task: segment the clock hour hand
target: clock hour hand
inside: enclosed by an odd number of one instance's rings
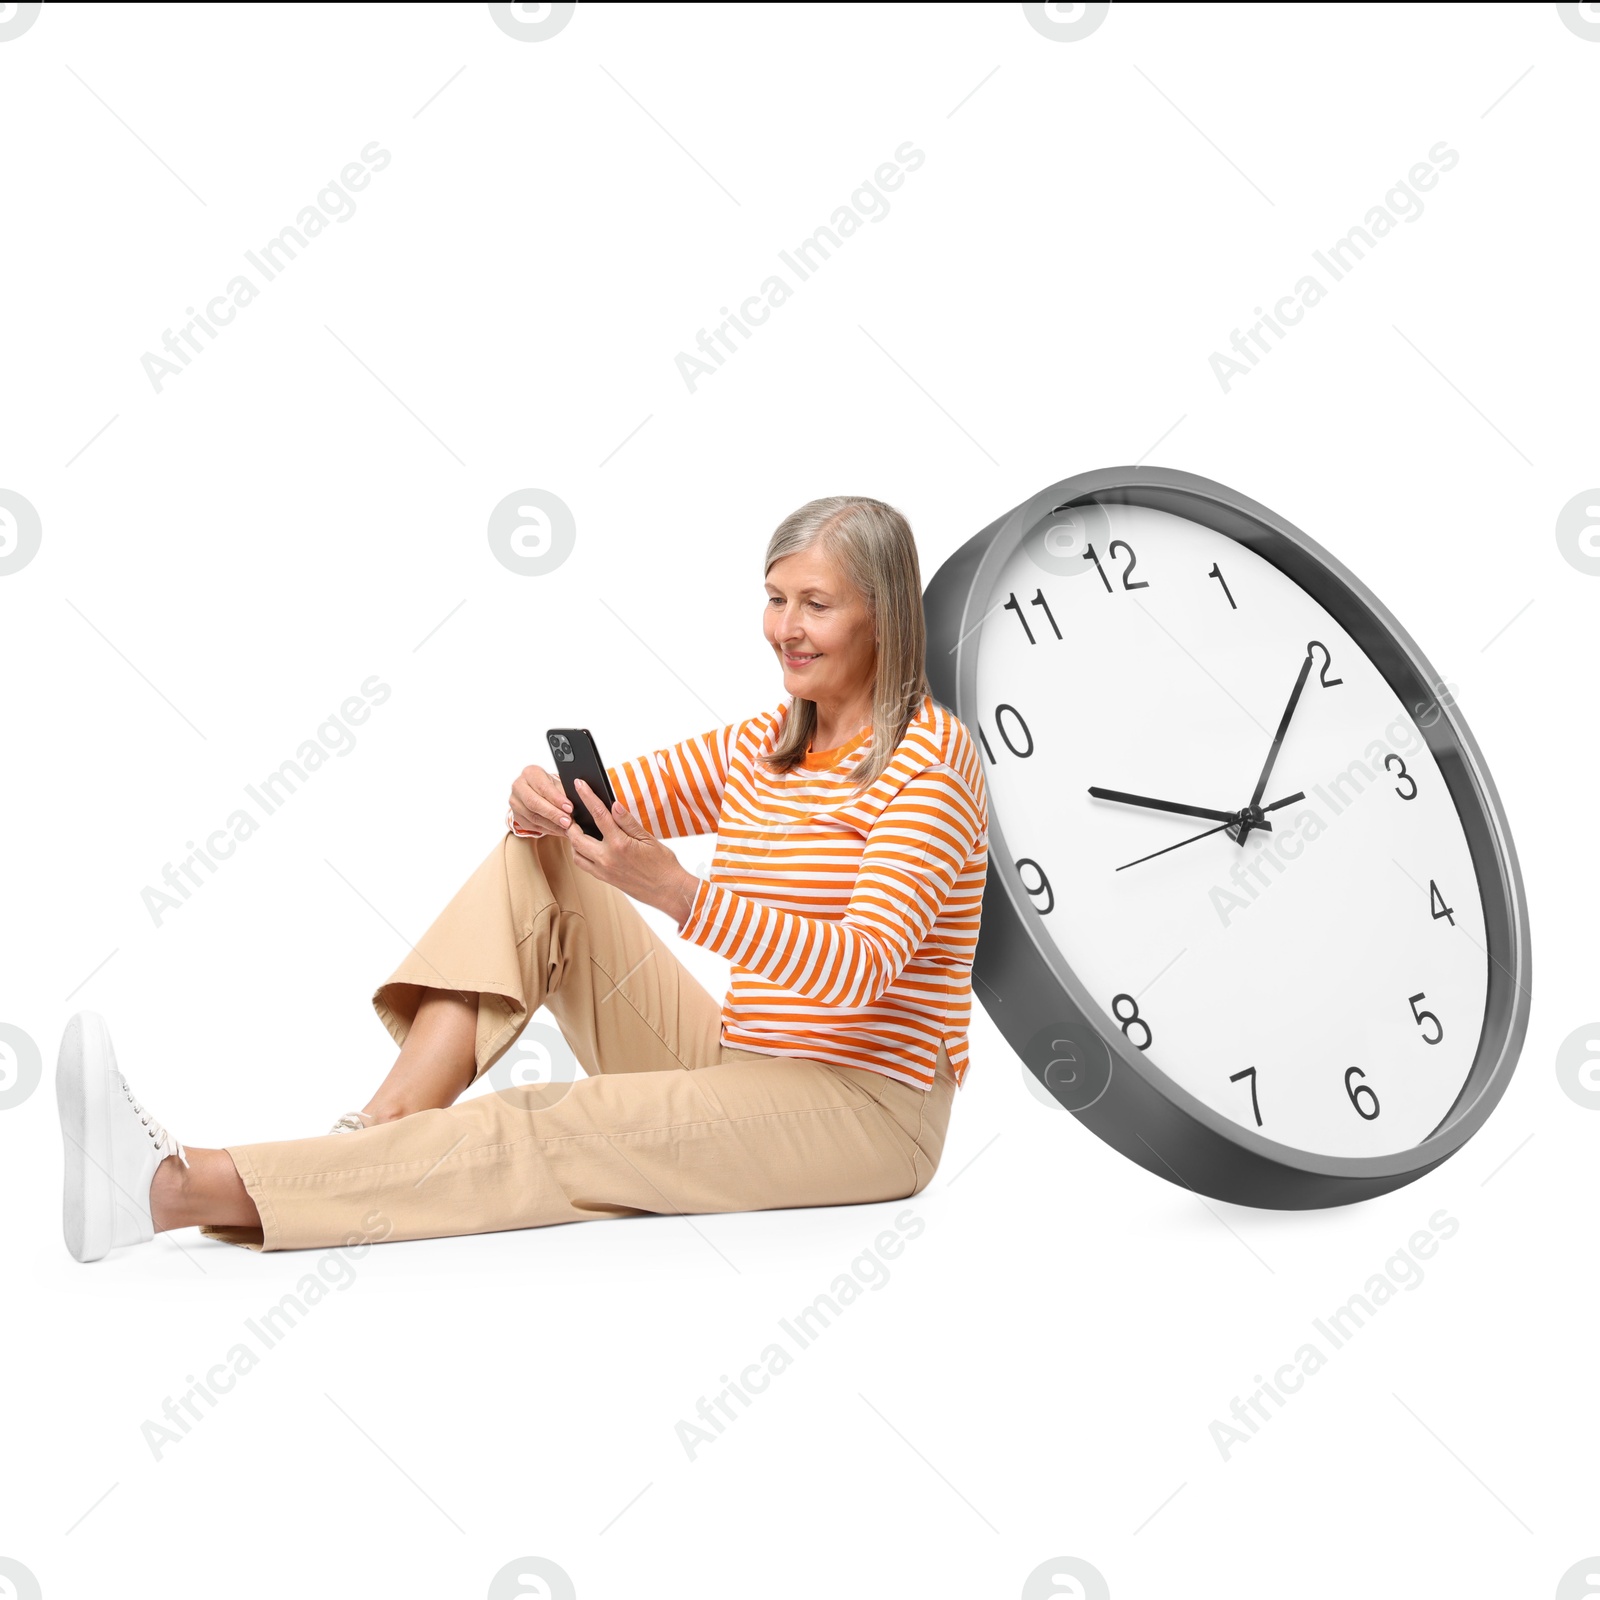
[[[1090,785],[1087,792],[1094,797],[1162,811],[1224,822],[1232,822],[1236,816],[1234,812],[1191,806]]]
[[[1225,830],[1241,844],[1249,828],[1241,829],[1242,813],[1235,813],[1221,824],[1118,867],[1114,870],[1120,871],[1137,864]],[[1249,825],[1258,829],[1271,826],[1260,819],[1266,813],[1303,800],[1305,796],[1302,791],[1264,807],[1248,808],[1256,812],[1257,819]]]

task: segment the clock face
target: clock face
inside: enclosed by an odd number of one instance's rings
[[[1016,873],[1061,957],[1134,1047],[1168,1078],[1237,1126],[1299,1150],[1340,1157],[1400,1153],[1422,1142],[1448,1113],[1472,1067],[1485,1019],[1489,974],[1484,913],[1467,838],[1441,771],[1412,716],[1437,717],[1437,706],[1407,708],[1348,631],[1303,588],[1248,547],[1194,521],[1140,505],[1090,504],[1054,514],[1021,541],[991,593],[978,633],[975,704],[990,804],[1011,857],[994,868]],[[1301,689],[1259,799],[1261,823],[1236,840],[1219,819],[1250,805],[1296,683]],[[1216,812],[1217,818],[1183,814],[1089,794],[1090,788]]]

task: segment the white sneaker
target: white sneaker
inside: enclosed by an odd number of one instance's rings
[[[361,1112],[347,1112],[340,1117],[328,1131],[329,1135],[353,1131],[361,1131],[372,1124],[372,1119],[368,1114]]]
[[[58,1056],[56,1090],[65,1154],[63,1229],[68,1250],[80,1262],[99,1260],[117,1246],[150,1241],[154,1237],[149,1198],[154,1173],[162,1160],[175,1155],[187,1166],[186,1152],[133,1096],[117,1065],[105,1021],[98,1013],[85,1011],[75,1014],[66,1025]]]

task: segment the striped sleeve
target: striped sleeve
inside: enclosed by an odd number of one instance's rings
[[[605,769],[617,800],[623,803],[652,835],[664,839],[716,833],[736,735],[742,724],[736,722]]]
[[[867,835],[851,897],[842,919],[808,917],[776,908],[702,878],[680,935],[800,996],[831,1007],[850,1008],[873,1004],[889,989],[928,934],[985,827],[982,804],[955,768],[941,762],[925,767],[889,800]]]

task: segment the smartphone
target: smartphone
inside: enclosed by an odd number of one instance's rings
[[[586,833],[597,840],[603,837],[599,826],[595,821],[583,793],[576,788],[576,780],[581,778],[608,807],[615,803],[615,796],[592,734],[585,728],[555,728],[547,730],[547,738],[557,774],[567,797],[573,804],[573,815]]]

